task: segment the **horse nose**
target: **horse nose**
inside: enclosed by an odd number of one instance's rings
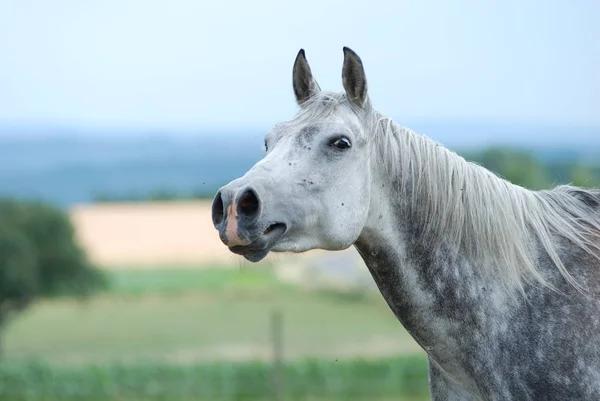
[[[218,228],[226,219],[242,217],[246,220],[252,220],[258,216],[260,212],[260,201],[255,189],[248,187],[238,191],[234,194],[232,190],[222,189],[216,194],[212,204],[212,216],[213,224]]]
[[[214,226],[219,232],[221,240],[229,247],[243,245],[247,245],[251,238],[261,211],[261,203],[256,191],[250,187],[246,187],[236,191],[231,188],[224,187],[216,195],[212,205],[212,218]]]

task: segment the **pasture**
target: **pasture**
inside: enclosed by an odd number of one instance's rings
[[[272,352],[269,321],[273,310],[281,311],[283,318],[283,352],[287,395],[293,399],[347,399],[351,388],[360,400],[374,396],[416,399],[426,394],[426,367],[424,355],[395,318],[379,294],[352,294],[301,290],[277,281],[270,264],[257,266],[234,269],[216,265],[194,269],[172,266],[150,269],[115,267],[107,270],[110,286],[102,294],[80,301],[58,298],[39,302],[12,322],[5,333],[5,358],[0,368],[0,393],[2,400],[91,399],[84,394],[94,394],[97,400],[138,399],[143,400],[166,399],[272,399],[269,395]]]

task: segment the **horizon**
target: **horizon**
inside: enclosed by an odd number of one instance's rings
[[[489,147],[534,148],[532,147],[549,148],[566,146],[571,149],[586,148],[592,145],[600,146],[600,126],[535,124],[531,122],[449,120],[423,120],[399,124],[414,131],[416,134],[426,136],[450,148],[459,148],[463,149]],[[194,141],[227,142],[241,140],[245,142],[261,144],[262,139],[269,129],[225,127],[176,130],[176,128],[110,127],[61,126],[0,124],[0,142],[37,142],[41,141],[103,143],[101,142],[122,143],[134,141],[158,141],[169,142]]]

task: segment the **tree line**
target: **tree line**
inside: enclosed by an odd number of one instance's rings
[[[106,281],[100,270],[91,265],[84,250],[77,243],[72,225],[66,212],[53,206],[35,201],[21,201],[5,198],[0,200],[0,357],[2,353],[2,332],[11,319],[29,306],[40,297],[48,297],[69,296],[84,297],[94,291],[105,287]]]

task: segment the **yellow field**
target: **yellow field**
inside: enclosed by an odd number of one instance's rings
[[[238,266],[243,262],[242,258],[231,253],[220,240],[217,232],[212,225],[211,212],[211,205],[209,201],[180,202],[116,203],[77,206],[71,209],[70,214],[78,239],[94,263],[106,268],[125,266],[130,267],[146,267],[171,265],[180,267],[186,265],[195,266],[212,264]],[[270,255],[266,260],[290,260],[292,256]],[[322,252],[315,251],[302,255],[294,255],[294,259],[314,256]],[[353,248],[346,252],[355,252]]]
[[[96,263],[105,267],[124,265],[130,266],[171,265],[191,265],[230,262],[236,260],[219,239],[217,232],[212,226],[210,202],[200,201],[198,202],[144,203],[104,204],[77,206],[72,209],[70,214],[79,240],[88,253],[89,257]]]

